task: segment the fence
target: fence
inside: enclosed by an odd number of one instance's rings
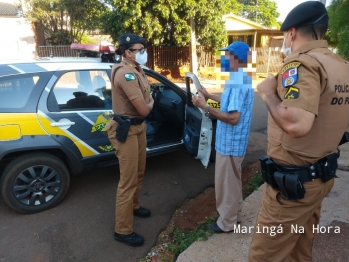
[[[256,68],[257,73],[261,74],[265,74],[271,72],[278,72],[283,64],[283,61],[281,57],[281,52],[280,48],[274,47],[271,47],[267,48],[256,48],[257,54],[257,70]]]
[[[39,46],[37,50],[39,58],[40,57],[51,57],[49,56],[58,57],[77,57],[79,53],[80,52],[76,50],[72,50],[69,45],[60,45],[56,46]]]
[[[153,46],[147,47],[148,59],[147,66],[151,68],[160,67],[178,67],[190,64],[190,51],[188,47]],[[280,48],[271,47],[267,48],[256,48],[257,54],[257,68],[256,70],[258,74],[265,74],[271,72],[278,72],[282,64],[281,53]],[[70,46],[40,46],[38,49],[38,57],[47,57],[51,56],[58,57],[78,57],[79,51],[70,49]],[[197,47],[198,68],[209,67],[215,67],[215,54],[205,52],[203,47]]]

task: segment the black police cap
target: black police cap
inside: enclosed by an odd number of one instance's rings
[[[280,31],[285,31],[293,27],[298,27],[300,26],[314,24],[327,15],[327,12],[325,6],[321,2],[315,1],[308,1],[300,4],[293,8],[286,17],[280,29]]]
[[[146,47],[146,43],[145,39],[141,37],[136,34],[127,33],[127,34],[122,35],[118,40],[118,45],[121,46],[130,44],[134,44],[139,43]]]

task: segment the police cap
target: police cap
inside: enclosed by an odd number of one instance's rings
[[[121,46],[130,44],[134,44],[139,43],[146,47],[146,43],[145,39],[141,37],[136,34],[127,33],[127,34],[122,35],[118,40],[118,45]]]
[[[317,23],[320,20],[327,15],[327,12],[325,6],[321,2],[315,1],[308,1],[300,4],[293,8],[286,17],[280,29],[280,31],[286,31],[291,28],[293,27],[297,27],[305,25],[309,25]]]

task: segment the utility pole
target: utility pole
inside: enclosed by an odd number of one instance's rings
[[[256,20],[255,22],[257,23],[257,18],[258,6],[258,0],[256,0],[256,16],[255,20]]]

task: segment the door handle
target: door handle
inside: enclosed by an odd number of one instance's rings
[[[51,126],[56,127],[68,126],[75,125],[75,122],[54,122],[56,123],[51,123]]]
[[[179,102],[175,100],[171,102],[170,108],[173,109],[177,109],[178,107]]]

